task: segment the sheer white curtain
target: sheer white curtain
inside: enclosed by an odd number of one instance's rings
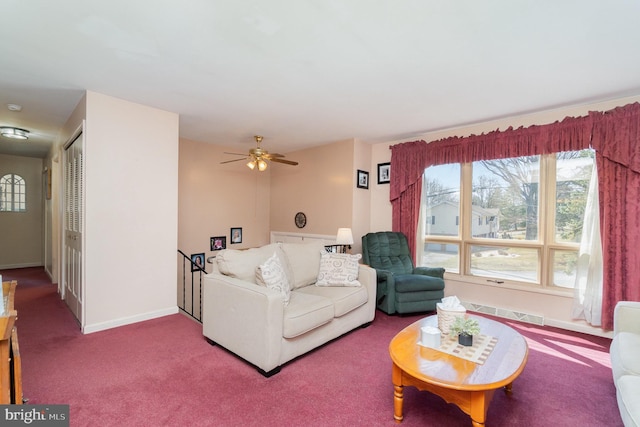
[[[593,326],[601,326],[602,297],[603,293],[603,260],[600,229],[598,186],[596,162],[594,161],[585,211],[578,261],[576,271],[576,279],[574,289],[574,297],[572,315],[574,319],[584,319]]]
[[[425,203],[423,202],[425,199],[426,186],[424,184],[424,174],[422,178],[423,180],[421,201],[418,218],[418,223],[416,229],[416,252],[415,250],[416,258],[415,267],[422,266],[422,262],[424,258],[425,234],[425,216]]]

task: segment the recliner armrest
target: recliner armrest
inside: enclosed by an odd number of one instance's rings
[[[394,281],[394,277],[392,272],[388,270],[379,269],[375,269],[376,272],[377,282],[383,282],[385,281],[393,283]]]
[[[430,276],[432,277],[443,278],[444,276],[445,270],[444,268],[434,267],[417,267],[413,269],[413,274],[417,274]]]

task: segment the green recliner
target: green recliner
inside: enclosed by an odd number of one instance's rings
[[[445,283],[443,277],[445,268],[414,267],[411,257],[406,236],[398,232],[376,232],[364,235],[362,239],[363,263],[368,265],[375,269],[377,274],[377,308],[388,314],[401,313],[399,314],[435,311],[436,305],[444,296]]]

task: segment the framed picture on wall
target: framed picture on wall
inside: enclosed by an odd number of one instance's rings
[[[231,228],[230,232],[231,240],[231,244],[243,243],[242,242],[242,228]]]
[[[390,163],[381,163],[377,165],[378,171],[378,184],[389,184],[390,182]]]
[[[215,251],[219,250],[226,249],[226,236],[218,236],[216,237],[211,237],[210,240],[210,249],[211,251]]]
[[[366,171],[361,170],[357,170],[357,188],[359,188],[368,189],[369,181],[369,173]]]
[[[198,253],[196,254],[191,254],[190,259],[191,257],[191,272],[203,270],[205,269],[205,254],[203,253]]]

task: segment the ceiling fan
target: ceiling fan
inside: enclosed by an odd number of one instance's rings
[[[298,162],[283,159],[284,155],[275,153],[270,153],[260,147],[263,137],[256,134],[255,138],[257,146],[254,148],[250,149],[248,154],[234,153],[225,152],[224,154],[243,156],[242,158],[220,162],[221,164],[239,161],[248,160],[247,166],[252,170],[257,167],[259,171],[263,171],[267,169],[267,161],[271,161],[296,166]]]

